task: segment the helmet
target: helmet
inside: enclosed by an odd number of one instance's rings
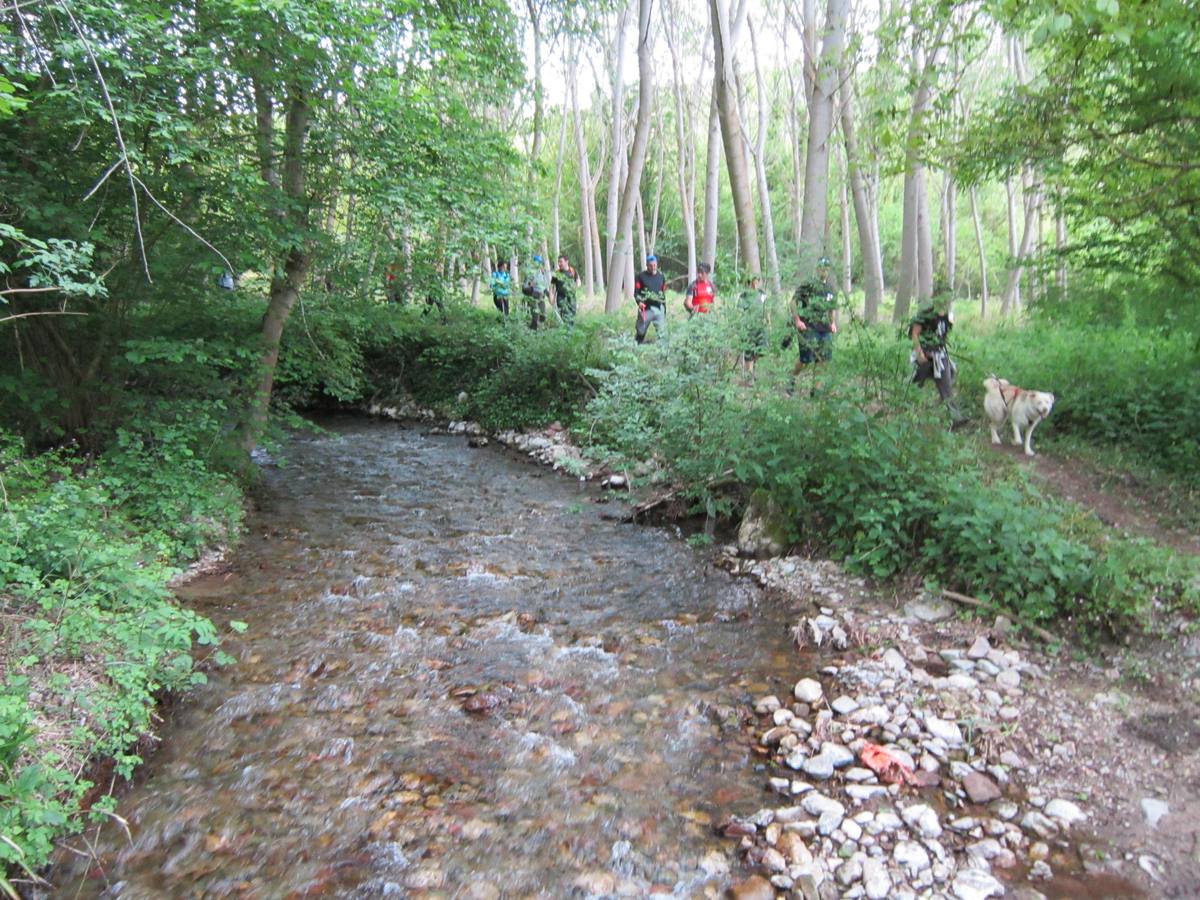
[[[543,262],[542,256],[535,254],[532,258],[533,262],[539,264]]]
[[[816,264],[817,268],[831,268],[831,262],[829,258],[825,256],[822,256],[818,259]]]

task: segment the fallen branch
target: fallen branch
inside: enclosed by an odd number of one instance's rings
[[[1048,644],[1065,643],[1062,638],[1041,627],[1036,625],[1021,617],[1004,609],[998,605],[946,589],[942,589],[942,596],[951,601],[974,608],[993,610],[1012,618],[1017,624]]]

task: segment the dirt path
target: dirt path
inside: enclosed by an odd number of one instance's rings
[[[1152,490],[1131,475],[1104,471],[1083,460],[1040,454],[1032,458],[1024,456],[1019,447],[1001,446],[993,447],[993,451],[1015,460],[1018,465],[1029,467],[1044,485],[1061,497],[1093,511],[1104,525],[1132,535],[1146,537],[1185,553],[1200,555],[1200,534],[1172,525],[1167,519],[1169,510],[1160,490]]]

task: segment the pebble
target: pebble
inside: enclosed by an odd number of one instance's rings
[[[907,669],[908,665],[902,654],[894,648],[890,648],[882,655],[882,661],[887,667],[896,671],[903,671]]]
[[[892,882],[887,870],[883,863],[876,859],[869,857],[862,862],[862,880],[866,897],[870,900],[883,900],[889,896],[892,886]]]
[[[1026,831],[1031,832],[1044,839],[1051,837],[1058,832],[1058,827],[1055,822],[1044,814],[1035,810],[1029,810],[1021,820],[1020,825]]]
[[[1004,669],[995,676],[996,683],[1001,687],[1007,689],[1017,689],[1020,685],[1021,677],[1019,672],[1014,669]]]
[[[972,771],[962,779],[963,787],[972,803],[984,804],[1000,798],[1002,794],[998,786],[984,774]]]
[[[1156,828],[1160,820],[1169,814],[1169,806],[1167,802],[1149,797],[1141,799],[1141,808],[1146,821],[1152,828]]]
[[[991,805],[991,811],[999,818],[1006,821],[1013,819],[1019,814],[1019,807],[1015,803],[1005,800],[1001,800]]]
[[[1029,872],[1029,876],[1031,880],[1050,880],[1053,876],[1053,871],[1047,862],[1043,861],[1038,861],[1032,865]]]
[[[843,768],[849,765],[855,761],[855,753],[843,745],[831,742],[824,742],[821,746],[821,755],[827,757],[832,761],[835,768]]]
[[[1046,815],[1063,823],[1069,827],[1086,818],[1086,814],[1074,802],[1061,798],[1057,798],[1046,804],[1044,811]]]
[[[925,730],[929,732],[933,737],[942,741],[950,747],[957,747],[962,746],[964,742],[961,731],[957,724],[943,720],[935,716],[927,716],[924,723]]]
[[[774,900],[776,893],[774,888],[768,880],[758,875],[755,875],[730,887],[730,897],[734,900]]]
[[[833,759],[823,754],[805,759],[799,769],[810,777],[819,780],[826,780],[832,777],[835,768]]]
[[[781,708],[782,704],[776,695],[769,695],[758,700],[755,705],[755,710],[757,714],[762,715],[770,714]]]
[[[927,850],[920,844],[914,841],[900,841],[896,846],[893,852],[894,859],[911,877],[930,867],[931,861]]]
[[[967,657],[973,660],[978,660],[986,658],[992,649],[991,645],[986,636],[981,635],[976,639],[967,652]]]
[[[959,900],[985,900],[990,897],[1004,895],[1005,890],[1001,882],[988,873],[978,869],[964,869],[957,874],[951,886],[952,895]]]
[[[916,804],[901,810],[901,817],[907,825],[915,830],[924,837],[933,838],[940,836],[943,831],[937,814],[930,806],[923,804]]]
[[[940,621],[949,618],[954,615],[954,607],[947,601],[937,598],[925,598],[909,602],[904,608],[904,612],[909,616],[923,622],[931,623]]]
[[[813,679],[806,678],[798,681],[794,687],[794,695],[797,700],[803,703],[812,704],[820,700],[823,695],[823,689],[820,683]]]
[[[863,869],[861,861],[852,857],[852,858],[841,864],[835,871],[835,880],[844,887],[848,887],[862,878],[863,873]]]
[[[837,714],[844,716],[848,715],[859,708],[859,703],[848,696],[843,695],[839,697],[832,702],[831,707]]]
[[[845,789],[847,795],[852,799],[861,802],[865,802],[880,797],[888,796],[888,789],[881,785],[849,784]]]
[[[835,812],[839,817],[843,817],[845,813],[845,808],[843,804],[817,791],[812,791],[804,796],[801,802],[801,808],[810,815],[819,817],[829,812]]]

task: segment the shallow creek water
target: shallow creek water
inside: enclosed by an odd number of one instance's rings
[[[229,572],[194,582],[182,592],[186,602],[219,621],[245,620],[250,630],[225,646],[239,660],[189,696],[162,729],[163,743],[118,805],[131,834],[114,825],[102,829],[93,861],[63,854],[51,875],[57,897],[565,896],[581,876],[595,885],[689,896],[726,884],[728,876],[708,876],[700,861],[714,850],[730,856],[734,847],[711,832],[713,818],[763,806],[763,777],[730,708],[766,691],[788,691],[768,673],[796,674],[786,610],[765,601],[756,588],[707,567],[703,556],[666,531],[606,521],[595,490],[492,449],[470,450],[462,437],[428,436],[402,425],[347,419],[326,421],[336,436],[298,436],[287,448],[287,466],[265,470],[263,498]]]

